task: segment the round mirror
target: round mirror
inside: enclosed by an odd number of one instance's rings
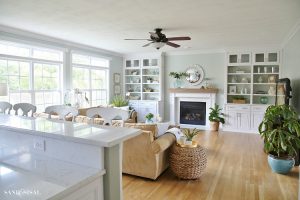
[[[201,83],[203,81],[204,77],[204,72],[203,68],[199,65],[198,66],[197,64],[193,66],[188,68],[186,71],[187,74],[186,79],[189,83],[193,85],[197,85]]]

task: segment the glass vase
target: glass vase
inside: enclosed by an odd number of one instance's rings
[[[175,79],[173,83],[175,89],[176,88],[181,88],[182,86],[182,80],[180,79]]]

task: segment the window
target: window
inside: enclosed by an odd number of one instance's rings
[[[23,102],[31,103],[37,106],[38,112],[42,112],[47,106],[61,103],[62,89],[61,82],[61,76],[63,56],[63,52],[58,50],[48,49],[2,41],[0,41],[0,82],[4,82],[8,83],[9,89],[9,97],[0,97],[0,99],[8,101],[12,104]]]
[[[85,55],[78,54],[72,53],[72,80],[73,88],[79,88],[89,100],[90,106],[94,106],[106,104],[108,103],[108,78],[109,60],[97,57]]]

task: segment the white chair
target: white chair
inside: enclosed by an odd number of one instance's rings
[[[51,119],[51,115],[53,114],[57,114],[59,120],[66,120],[67,115],[71,114],[72,116],[72,120],[73,122],[76,115],[77,117],[78,113],[78,109],[74,107],[63,105],[54,105],[52,106],[46,107],[45,112],[46,113],[48,114],[48,118]]]
[[[10,103],[6,102],[0,102],[0,113],[6,114],[7,111],[7,114],[10,114],[10,112],[12,109],[12,105]]]
[[[13,108],[15,111],[15,115],[16,115],[20,114],[18,112],[20,109],[22,112],[22,116],[27,116],[28,118],[28,113],[31,112],[31,117],[33,117],[33,114],[36,112],[37,108],[36,106],[29,103],[18,103],[14,105]]]
[[[104,125],[112,125],[112,120],[116,119],[117,120],[121,120],[122,122],[121,126],[123,126],[125,120],[127,120],[130,116],[130,115],[129,111],[115,108],[112,108],[100,107],[98,108],[92,108],[88,109],[86,113],[87,117],[94,119],[95,116],[101,116],[104,120]]]

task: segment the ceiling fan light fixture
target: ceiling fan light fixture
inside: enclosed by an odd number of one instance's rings
[[[163,42],[155,42],[151,45],[158,50],[166,44]]]

